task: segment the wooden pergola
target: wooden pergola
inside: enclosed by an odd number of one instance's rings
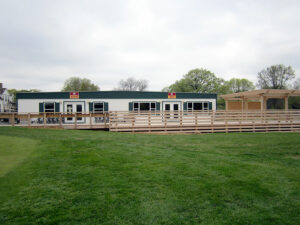
[[[225,100],[226,108],[226,110],[240,110],[244,111],[249,110],[266,110],[267,108],[267,100],[271,98],[282,99],[284,99],[285,103],[285,110],[288,110],[288,97],[293,96],[300,96],[300,90],[292,90],[272,89],[260,89],[262,90],[257,90],[242,92],[223,95],[220,96]]]

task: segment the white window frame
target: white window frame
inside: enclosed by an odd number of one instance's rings
[[[100,113],[98,112],[104,113],[105,103],[104,101],[95,101],[97,102],[93,102],[93,113]],[[103,105],[102,111],[95,111],[95,104],[97,104],[98,103],[102,103]]]
[[[133,101],[133,111],[139,111],[137,112],[144,111],[156,111],[156,106],[157,102],[151,101],[148,102],[144,101],[139,102],[135,101],[134,103]],[[140,110],[140,104],[142,103],[148,103],[149,105],[149,110]],[[151,105],[153,102],[155,106],[153,109],[151,106]],[[138,108],[135,108],[135,103],[139,104],[138,105]]]
[[[44,112],[47,113],[54,113],[55,111],[55,102],[44,102],[43,109],[44,107]],[[53,112],[46,111],[46,106],[45,108],[46,104],[50,104],[48,103],[53,103],[54,108],[53,106]]]
[[[211,102],[207,101],[191,101],[187,102],[187,111],[195,111],[194,108],[194,103],[202,103],[202,109],[201,111],[205,111],[209,110],[209,103]],[[189,103],[193,104],[192,105],[192,108],[189,108]],[[204,104],[207,103],[207,107],[205,109]],[[201,110],[197,110],[199,111]]]

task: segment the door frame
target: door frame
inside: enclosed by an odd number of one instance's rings
[[[179,105],[179,110],[177,111],[182,111],[183,110],[182,107],[182,101],[177,101],[171,100],[173,101],[162,101],[162,111],[166,111],[165,110],[164,104],[167,103],[165,104],[172,103],[178,103]],[[170,107],[170,110],[171,108],[173,112],[173,108]]]
[[[175,122],[179,121],[179,115],[180,111],[182,111],[183,110],[182,105],[183,107],[182,101],[177,101],[173,100],[171,101],[162,101],[162,113],[166,112],[165,108],[165,104],[170,104],[170,111],[169,109],[170,114],[167,118],[168,121],[177,121]],[[178,112],[176,116],[174,113],[175,112],[174,109],[174,104],[178,104],[179,108],[177,112]]]
[[[74,108],[74,104],[76,108],[76,103],[82,103],[83,107],[82,113],[85,113],[86,111],[86,101],[63,101],[63,113],[68,113],[65,111],[66,109],[65,105],[69,103],[72,103],[73,105]],[[80,121],[77,120],[77,123],[86,123],[86,117],[82,117],[82,120]],[[65,120],[65,124],[66,123],[74,124],[75,122],[74,120],[70,121]],[[74,113],[74,110],[73,111]]]

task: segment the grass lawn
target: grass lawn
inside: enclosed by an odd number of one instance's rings
[[[0,127],[0,224],[73,224],[228,224],[300,224],[300,133],[247,133],[192,135],[157,135],[112,133],[101,131],[80,131],[33,129]]]

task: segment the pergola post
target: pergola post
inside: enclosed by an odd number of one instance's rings
[[[291,90],[271,89],[260,89],[262,90],[258,90],[248,91],[236,93],[222,95],[220,96],[226,100],[226,110],[228,110],[228,101],[242,101],[242,103],[241,110],[245,111],[249,109],[248,103],[250,99],[252,101],[256,101],[260,102],[260,107],[261,111],[267,110],[267,100],[270,98],[275,98],[284,99],[285,101],[285,105],[284,107],[287,111],[289,106],[288,102],[288,98],[291,96],[300,96],[300,90]]]
[[[261,96],[260,99],[261,107],[261,111],[265,110],[264,109],[264,96]]]
[[[286,96],[285,98],[284,96],[285,104],[285,110],[288,110],[288,96]]]
[[[267,102],[268,98],[265,96],[263,98],[263,104],[264,102],[263,106],[263,110],[267,110]]]
[[[244,111],[244,98],[243,98],[241,103],[242,111],[243,113]]]

